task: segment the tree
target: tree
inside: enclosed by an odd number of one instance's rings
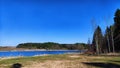
[[[87,49],[92,50],[92,48],[90,38],[88,38],[87,44],[89,48]]]
[[[111,52],[110,45],[110,39],[109,41],[110,37],[109,38],[110,34],[110,30],[107,26],[106,31],[106,35],[108,48],[108,52]]]
[[[114,40],[115,44],[114,42],[115,46],[115,50],[118,51],[119,51],[120,47],[120,9],[116,9],[118,10],[115,12],[114,22],[115,22],[113,26],[114,28],[114,34],[113,32],[114,36],[113,34]]]
[[[96,45],[95,36],[95,31],[97,27],[97,25],[95,20],[94,17],[91,21],[92,27],[92,29],[94,33],[92,43],[91,48],[92,46],[92,50],[93,52],[97,52],[96,48],[97,49],[98,48],[94,45]]]
[[[103,42],[102,49],[102,53],[108,53],[109,52],[108,47],[109,49],[108,44],[107,40],[108,42],[106,32],[105,35],[103,36],[103,40],[102,44]]]
[[[112,43],[112,52],[114,53],[115,52],[115,48],[114,37],[114,26],[110,26],[111,39]]]
[[[98,55],[102,52],[102,42],[103,38],[101,30],[102,29],[98,26],[95,31],[93,37],[93,42],[92,42],[95,50]]]

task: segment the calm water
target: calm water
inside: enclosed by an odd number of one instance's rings
[[[81,53],[81,51],[79,50],[45,50],[47,51],[43,50],[45,51],[0,51],[0,57],[11,57],[24,56],[33,56],[40,55],[51,54],[55,55],[53,54],[61,54],[74,53]]]

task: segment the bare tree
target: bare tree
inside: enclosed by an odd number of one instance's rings
[[[95,38],[95,42],[96,46],[95,44],[96,48],[96,52],[99,56],[99,49],[98,45],[99,47],[98,40],[98,36],[96,34]],[[97,27],[97,25],[95,19],[92,19],[91,22],[93,31],[94,33]]]
[[[106,28],[107,34],[106,33],[107,37],[108,48],[108,52],[112,51],[111,50],[110,47],[110,43],[109,39],[110,41],[109,37],[109,33]],[[106,17],[104,17],[106,26],[108,27],[109,19],[110,16]]]
[[[96,35],[95,39],[96,43],[95,41],[96,45],[96,49],[98,56],[100,54],[98,41],[98,36]]]
[[[89,50],[91,50],[92,46],[91,48],[91,42],[89,37],[88,40],[87,45],[89,46]]]
[[[113,54],[115,52],[114,41],[114,37],[113,39],[114,33],[114,26],[111,26],[110,30],[111,28],[111,32],[112,42]]]

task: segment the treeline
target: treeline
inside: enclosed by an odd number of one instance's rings
[[[81,50],[88,49],[88,45],[83,43],[69,44],[62,44],[51,42],[48,42],[44,43],[24,43],[17,45],[17,48],[21,48],[34,49],[64,49],[75,50],[75,49],[79,50],[80,49]]]
[[[114,24],[110,26],[107,26],[105,32],[105,34],[103,34],[101,29],[98,25],[97,28],[95,30],[93,37],[91,49],[89,50],[94,50],[92,51],[96,52],[96,54],[106,53],[115,52],[120,52],[120,9],[117,9],[116,13],[115,11],[114,20]]]

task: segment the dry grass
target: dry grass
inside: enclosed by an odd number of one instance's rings
[[[87,68],[84,64],[83,65],[81,60],[47,60],[49,61],[41,62],[32,62],[32,64],[31,65],[27,65],[22,68]]]
[[[86,62],[84,63],[89,62],[108,62],[114,58],[114,60],[120,60],[120,57],[111,57],[97,56],[89,56],[74,54],[70,54],[72,55],[55,55],[47,56],[33,57],[26,57],[16,58],[8,59],[4,59],[0,61],[0,68],[10,68],[11,65],[15,63],[20,63],[22,64],[22,68],[97,68],[94,66],[87,65],[82,62]]]

